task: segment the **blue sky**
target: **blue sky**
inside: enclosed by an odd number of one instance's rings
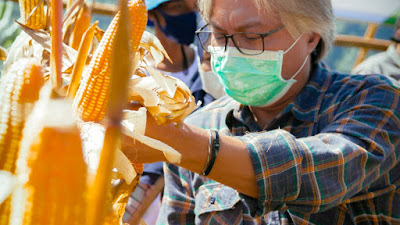
[[[400,0],[332,0],[332,4],[334,9],[335,16],[338,18],[343,18],[353,20],[363,21],[368,22],[381,23],[385,21],[389,17],[397,12],[400,8]]]

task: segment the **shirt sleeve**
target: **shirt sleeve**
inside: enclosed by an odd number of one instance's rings
[[[259,191],[258,205],[254,210],[257,217],[274,210],[288,210],[294,214],[311,214],[329,209],[340,203],[346,203],[355,195],[364,195],[360,191],[366,189],[375,181],[398,163],[400,132],[399,90],[389,85],[378,85],[362,90],[356,90],[321,114],[319,120],[314,124],[314,129],[318,130],[316,135],[299,138],[284,130],[280,129],[266,132],[252,133],[240,137],[247,147],[252,161]],[[366,190],[365,195],[370,197],[375,194]],[[389,180],[381,186],[390,186],[390,178]]]
[[[357,66],[350,72],[353,74],[365,74],[363,75],[372,74],[380,74],[387,75],[385,67],[389,66],[390,67],[391,66],[388,61],[387,52],[382,52],[375,55],[371,56],[365,60]]]
[[[163,162],[156,162],[154,163],[144,164],[143,172],[141,177],[140,178],[140,182],[145,184],[154,185],[158,178],[162,176],[163,176]]]
[[[168,164],[164,163],[164,174],[165,182],[163,200],[159,215],[158,216],[157,224],[194,224],[195,218],[194,212],[195,204],[195,200],[194,200],[191,186],[187,179],[190,177],[190,172],[172,164]]]

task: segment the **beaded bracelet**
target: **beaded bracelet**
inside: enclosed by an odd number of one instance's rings
[[[211,159],[205,170],[202,175],[205,176],[206,176],[210,173],[212,169],[219,151],[220,144],[218,131],[214,130],[213,132],[215,133],[215,137],[212,142],[211,155]]]
[[[202,175],[204,175],[206,170],[208,167],[210,162],[211,152],[211,145],[213,138],[212,132],[213,131],[209,130],[209,136],[208,151],[207,160],[203,170]]]

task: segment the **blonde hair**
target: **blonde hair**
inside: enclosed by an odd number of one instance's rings
[[[335,38],[335,20],[332,9],[331,0],[252,0],[261,15],[271,14],[273,15],[277,15],[292,37],[295,39],[303,33],[309,33],[314,32],[320,34],[321,39],[314,52],[314,59],[317,63],[327,53],[332,46]],[[209,22],[211,16],[213,5],[213,0],[199,0],[198,5],[201,13],[205,21]]]

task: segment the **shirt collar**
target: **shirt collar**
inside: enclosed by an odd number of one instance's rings
[[[331,81],[331,71],[324,63],[320,63],[315,65],[308,82],[295,100],[291,103],[280,113],[275,117],[271,124],[278,120],[288,113],[290,113],[299,120],[317,123],[320,108],[323,96]],[[231,112],[229,112],[225,122],[231,130],[232,127],[238,127],[236,123],[240,126],[246,126],[249,132],[259,132],[261,129],[254,119],[253,115],[248,106],[237,103]]]
[[[259,126],[254,119],[252,112],[251,112],[249,107],[239,103],[237,104],[236,104],[234,109],[231,111],[230,116],[227,117],[227,121],[226,121],[228,126],[236,127],[245,126],[249,132],[257,132],[261,130]]]
[[[331,71],[327,65],[321,62],[315,66],[311,75],[308,82],[297,97],[293,102],[292,112],[297,119],[303,121],[314,122],[314,123],[318,121],[319,113],[322,101],[329,86],[332,81],[332,75]]]

